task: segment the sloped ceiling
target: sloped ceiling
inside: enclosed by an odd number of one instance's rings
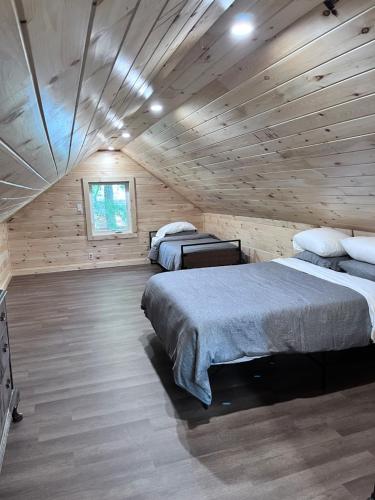
[[[133,116],[166,80],[181,59],[233,2],[232,0],[1,0],[0,5],[0,219],[3,220],[53,183],[81,160],[101,146],[111,144],[125,126],[124,117]]]
[[[172,186],[204,210],[375,230],[375,0],[340,0],[335,4],[339,15],[330,14],[320,0],[111,0],[3,0],[0,4],[0,218],[6,218],[88,155],[102,147],[120,148],[168,184]],[[230,25],[244,11],[252,16],[254,30],[249,38],[237,39],[230,35]],[[153,115],[149,106],[157,101],[164,105],[161,113]],[[120,135],[125,130],[132,135],[128,140]]]
[[[375,1],[341,0],[336,4],[338,15],[322,16],[323,6],[318,5],[273,39],[269,40],[216,78],[214,85],[223,89],[215,95],[210,94],[212,83],[199,92],[199,107],[194,97],[139,136],[125,148],[128,153],[165,181],[176,188],[205,211],[289,220],[298,222],[375,230]],[[248,46],[257,42],[250,39]]]

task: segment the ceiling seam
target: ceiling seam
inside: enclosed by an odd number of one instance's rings
[[[43,125],[50,151],[56,171],[56,175],[58,178],[58,169],[52,146],[51,140],[49,134],[42,101],[35,67],[27,25],[21,0],[11,0],[12,7],[16,18],[18,30],[27,66],[30,74],[37,103],[40,115]]]
[[[71,152],[76,119],[80,98],[87,58],[87,55],[90,43],[94,19],[96,11],[97,4],[97,0],[94,0],[91,5],[91,8],[88,23],[85,41],[81,65],[77,91],[74,110],[71,131],[70,136],[68,156],[66,165],[65,169],[65,173],[67,172],[70,160]]]
[[[138,57],[147,41],[149,36],[150,36],[158,22],[167,5],[170,0],[165,0],[164,6],[159,13],[147,35],[142,43],[127,72],[121,83],[121,84],[116,93],[112,99],[105,116],[103,122],[104,124],[112,105],[124,84]],[[95,139],[99,132],[103,127],[99,127],[101,128],[97,128],[94,137],[90,139],[89,144],[91,144]],[[132,22],[134,18],[130,21]]]
[[[22,189],[30,190],[34,191],[38,191],[38,192],[42,190],[44,188],[39,189],[33,188],[19,184],[7,181],[1,180],[0,179],[0,184],[8,185],[11,186],[16,187]]]
[[[369,7],[357,14],[335,26],[334,27],[299,47],[273,63],[265,68],[260,72],[268,71],[272,68],[289,59],[290,57],[306,48],[328,34],[338,29],[374,9],[374,7]],[[246,85],[246,83],[257,75],[253,75],[232,89],[218,97],[201,108],[201,110],[211,105],[233,91],[239,87]],[[163,131],[164,132],[168,130],[173,128],[177,124],[181,123],[191,115],[188,115],[181,120],[176,121]],[[150,148],[145,151],[146,152],[150,151],[169,141],[171,139],[167,139]],[[259,97],[268,92],[277,88],[276,86],[271,89],[255,97]],[[371,42],[365,42],[359,46],[349,50],[348,52],[364,45]],[[293,77],[293,78],[284,82],[278,86],[282,85],[291,81],[297,77]],[[153,124],[147,129],[142,133],[145,133],[157,124]],[[231,109],[232,110],[244,104],[249,101],[245,101],[245,102]],[[309,71],[322,65],[321,64],[307,70]],[[309,14],[316,9],[312,9],[307,13]],[[334,57],[325,62],[328,62],[336,58]],[[227,70],[229,71],[233,70],[233,66]],[[132,142],[133,142],[141,136],[137,136]],[[346,52],[338,56],[346,54]],[[229,110],[225,110],[222,114]],[[307,72],[307,71],[301,74],[301,75]],[[191,130],[191,128],[186,130]],[[195,112],[191,113],[194,114]]]
[[[1,138],[0,139],[0,146],[8,153],[20,164],[29,171],[35,175],[47,184],[50,185],[50,182],[48,181],[40,174],[26,161],[8,144]]]
[[[341,84],[362,75],[369,73],[374,72],[374,69],[369,69],[343,79],[337,82],[335,82],[327,86],[291,100],[285,103],[278,105],[256,114],[238,121],[231,125],[232,126],[237,125],[249,119],[257,118],[263,114],[274,111],[284,106],[290,105],[290,104],[319,92]],[[355,99],[348,99],[350,100],[327,107],[319,109],[316,111],[295,117],[276,124],[278,126],[293,121],[298,118],[302,118],[317,112],[332,108],[341,104],[343,104],[357,100]],[[195,141],[214,134],[218,131],[213,131],[201,136],[169,149],[168,152],[191,143]],[[164,168],[180,165],[191,161],[195,161],[210,155],[204,155],[199,157],[198,157],[191,160],[177,161],[177,163],[167,163]],[[185,152],[175,157],[176,160],[182,159],[186,154],[192,154],[208,147],[207,145],[203,148],[198,148],[190,150],[188,153]],[[239,137],[254,132],[252,133],[265,129],[263,128],[252,131],[247,130],[243,133],[236,136]],[[213,146],[223,141],[211,143],[210,146]],[[371,93],[360,97],[366,97],[373,94]],[[230,137],[224,140],[232,139]]]
[[[138,0],[136,6],[134,7],[132,15],[118,48],[107,77],[104,83],[103,87],[96,105],[89,123],[88,127],[87,127],[85,135],[78,153],[75,158],[74,162],[76,162],[80,155],[84,146],[87,137],[94,118],[97,112],[100,103],[109,80],[110,79],[115,65],[117,61],[121,51],[130,28],[132,23],[140,4],[141,0]]]
[[[333,127],[337,125],[348,123],[352,121],[361,120],[375,115],[375,113],[370,112],[370,113],[357,117],[326,124],[301,131],[271,138],[256,143],[225,150],[197,157],[190,160],[169,165],[170,168],[172,168],[185,163],[198,162],[204,158],[210,158],[221,160],[221,158],[218,158],[214,155],[223,155],[240,153],[241,150],[251,147],[267,145],[270,142],[288,139],[294,136],[316,131],[329,127]],[[357,101],[358,99],[352,99],[342,103],[305,114],[291,120],[284,121],[267,128],[272,131],[273,127],[285,125],[290,122],[308,117],[317,113],[329,110],[336,107]],[[237,158],[226,158],[219,161],[207,164],[199,164],[200,167],[204,167],[208,165],[213,165],[222,163],[228,161],[242,160],[256,156],[256,157],[283,151],[289,150],[292,148],[285,148],[287,149],[265,152],[261,154]],[[245,136],[249,134],[254,134],[265,129],[258,129],[243,134],[239,134],[236,138]],[[336,139],[335,141],[323,141],[322,143],[308,144],[303,147],[307,147],[319,144],[324,144],[330,142],[335,142],[340,139]],[[371,93],[359,98],[362,99],[375,96],[375,93]],[[202,149],[192,150],[194,151],[201,151]],[[221,144],[219,142],[212,145]],[[295,150],[303,146],[298,146]],[[362,136],[366,134],[358,134]],[[339,140],[345,139],[344,137]]]
[[[245,105],[249,105],[251,102],[263,97],[298,79],[323,65],[345,56],[371,44],[375,44],[375,40],[371,40],[343,53],[339,56],[333,57],[321,65],[316,66],[262,93],[228,110],[224,111],[213,118],[201,123],[196,126],[186,130],[171,140],[173,140],[188,132],[189,132],[211,120],[215,120],[222,115],[226,113],[235,111]],[[250,116],[248,115],[244,118],[231,123],[230,127],[235,126],[249,119],[256,118],[264,113],[278,109],[280,107],[288,105],[293,102],[297,101],[313,94],[329,88],[336,85],[368,72],[373,71],[373,69],[371,68],[347,77],[320,88],[316,89],[311,92],[302,95],[283,103]],[[218,131],[214,130],[177,145],[164,150],[169,152],[196,141],[216,133]],[[193,151],[199,150],[199,148],[192,150]],[[169,142],[171,139],[163,142]]]
[[[205,10],[201,17],[189,32],[189,34],[192,32],[201,20],[207,13],[214,4],[216,0],[213,0],[210,4]],[[89,146],[91,145],[92,141],[91,139],[90,142],[87,146],[86,148],[85,155],[89,150],[90,152]],[[80,155],[83,148],[84,144],[82,144],[79,154],[78,153],[77,158]],[[86,132],[85,140],[86,140],[87,134]],[[95,151],[91,151],[90,155],[91,154]],[[198,7],[200,6],[203,1],[203,0],[202,1]],[[233,1],[235,0],[231,0]]]
[[[157,49],[162,43],[164,39],[167,35],[171,27],[175,21],[173,19],[167,30],[156,46],[154,52],[150,56],[143,66],[142,70],[131,88],[120,104],[121,107],[125,102],[127,98],[134,88],[139,78],[142,78],[143,73],[146,67],[149,62],[153,57]],[[173,38],[172,40],[166,48],[160,59],[161,60],[164,58],[170,47],[189,21],[190,19],[189,17]],[[151,84],[155,68],[150,72],[149,84]],[[180,16],[181,12],[187,4],[187,1],[185,3],[177,15],[175,15],[175,19]],[[131,100],[122,112],[123,117],[129,106],[131,102]],[[201,0],[195,5],[194,10],[201,5],[202,1]],[[147,102],[148,98],[144,101]]]
[[[183,194],[177,189],[167,182],[166,182],[156,174],[149,169],[149,168],[145,166],[125,150],[121,149],[121,153],[128,157],[146,171],[151,175],[161,182],[162,184],[167,186],[170,189],[178,194],[185,200],[196,208],[203,212],[201,208],[194,202],[189,199],[185,194]]]
[[[212,8],[217,6],[217,0],[213,0],[205,9],[198,20],[189,30],[187,34],[175,51],[177,52],[184,44],[191,34],[200,24],[202,20]],[[145,129],[133,138],[128,144],[133,144],[142,134],[151,129],[159,123],[165,118],[169,116],[173,111],[169,111],[168,113],[163,115],[160,119],[155,122],[151,124]],[[176,64],[173,69],[168,72],[168,75],[174,71],[178,66],[187,54],[189,52],[185,52],[184,56],[178,60]],[[159,96],[163,97],[162,87],[158,93],[154,93],[154,98]],[[214,23],[201,35],[201,36],[196,42],[196,43],[210,30]],[[203,3],[203,0],[194,10],[198,10]],[[168,65],[169,59],[167,59],[164,65]],[[222,12],[215,22],[217,21],[223,13]],[[157,78],[158,75],[156,75],[151,78]],[[231,6],[235,2],[232,0]],[[173,53],[171,57],[173,57]]]

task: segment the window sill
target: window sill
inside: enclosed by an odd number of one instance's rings
[[[110,239],[114,240],[121,239],[135,238],[138,237],[138,233],[109,233],[107,234],[97,234],[88,236],[88,240],[106,240]]]

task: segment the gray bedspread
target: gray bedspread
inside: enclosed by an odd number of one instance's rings
[[[232,361],[245,356],[251,357],[268,355],[274,353],[302,353],[345,349],[357,346],[364,346],[369,343],[371,326],[367,301],[362,295],[346,287],[335,284],[273,262],[187,270],[155,275],[147,282],[141,305],[172,361],[175,382],[206,404],[211,404],[211,390],[207,371],[211,364]]]
[[[172,271],[181,269],[181,246],[183,245],[199,243],[201,245],[185,248],[184,253],[190,253],[213,250],[213,245],[203,245],[206,243],[219,242],[218,238],[208,233],[194,233],[196,234],[183,235],[167,236],[161,239],[156,245],[151,247],[148,255],[149,259],[156,261],[163,267],[168,270]],[[237,248],[229,243],[218,243],[214,245],[215,250],[233,248]]]

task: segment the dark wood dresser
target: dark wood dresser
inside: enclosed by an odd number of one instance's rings
[[[3,460],[7,438],[11,421],[18,422],[22,419],[22,414],[18,413],[19,392],[14,386],[12,373],[9,340],[7,316],[6,303],[5,297],[7,292],[0,289],[0,426],[1,432],[0,455],[0,471]]]

